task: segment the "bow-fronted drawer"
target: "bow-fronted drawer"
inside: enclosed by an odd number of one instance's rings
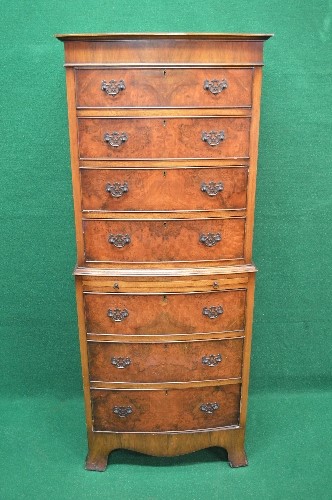
[[[242,337],[233,339],[202,341],[198,340],[189,342],[139,343],[100,342],[88,341],[89,370],[91,381],[144,383],[167,382],[182,382],[202,380],[213,380],[235,378],[241,378],[243,341]]]
[[[245,322],[246,290],[241,289],[200,293],[170,293],[166,294],[156,293],[98,293],[93,291],[84,293],[85,314],[86,330],[88,334],[115,335],[158,335],[204,333],[235,331],[243,331]],[[125,354],[122,350],[120,356]]]
[[[203,158],[210,159],[233,158],[249,158],[249,139],[250,117],[215,117],[186,117],[182,118],[172,117],[159,118],[155,117],[137,118],[79,118],[79,151],[81,159],[132,159]]]
[[[140,169],[136,168],[102,169],[81,169],[82,203],[84,211],[106,211],[115,212],[128,211],[132,212],[147,211],[207,210],[232,209],[238,210],[246,208],[248,167],[209,168],[188,168]]]
[[[130,107],[134,108],[147,107],[247,107],[251,106],[252,68],[147,68],[133,69],[123,68],[105,69],[81,69],[76,72],[76,96],[77,107],[102,107],[109,108]]]
[[[95,389],[91,390],[93,431],[153,432],[179,431],[199,429],[216,428],[227,426],[237,426],[239,422],[241,384],[237,384],[207,387],[160,390],[111,390]]]
[[[86,262],[135,262],[173,262],[206,261],[242,261],[244,256],[245,218],[237,217],[220,219],[206,219],[184,220],[180,219],[156,220],[132,219],[128,220],[88,219],[83,222],[84,230],[85,254]]]

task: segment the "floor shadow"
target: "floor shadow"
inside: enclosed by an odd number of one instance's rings
[[[171,457],[155,457],[128,450],[115,450],[110,454],[108,462],[109,465],[115,464],[120,465],[132,465],[134,466],[141,465],[145,467],[159,467],[182,466],[191,466],[195,464],[218,462],[227,462],[227,451],[218,447],[212,447],[210,448],[179,456]]]

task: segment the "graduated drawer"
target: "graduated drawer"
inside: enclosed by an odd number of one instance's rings
[[[244,253],[245,219],[235,217],[226,219],[167,220],[111,220],[107,219],[99,220],[91,219],[83,221],[85,250],[85,258],[87,262],[172,262],[228,260],[243,259]]]
[[[88,342],[89,373],[91,381],[144,383],[167,382],[180,382],[237,378],[241,378],[243,338],[236,339],[205,341],[149,343]]]
[[[239,424],[240,401],[241,387],[239,383],[230,385],[162,390],[111,390],[95,389],[91,390],[93,430],[97,431],[152,432],[179,431],[235,426]]]
[[[250,119],[242,117],[232,117],[154,118],[79,118],[79,154],[82,159],[111,159],[192,158],[247,158],[249,154],[249,131]]]
[[[202,333],[244,330],[245,316],[246,290],[232,290],[202,293],[144,294],[127,294],[84,292],[86,328],[88,333],[99,334],[132,335],[143,334],[161,334]]]
[[[251,106],[252,69],[228,69],[224,68],[180,69],[171,68],[167,69],[157,68],[159,69],[105,69],[77,70],[76,75],[76,99],[78,107],[222,107]]]
[[[125,168],[126,169],[81,169],[82,207],[84,211],[159,211],[192,210],[239,209],[246,208],[246,196],[248,167],[227,167],[225,168],[187,168],[165,169],[146,169],[142,170]]]

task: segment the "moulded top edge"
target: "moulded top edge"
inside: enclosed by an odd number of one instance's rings
[[[230,33],[90,33],[85,34],[56,34],[55,37],[62,41],[111,41],[132,40],[161,39],[165,38],[167,39],[171,38],[176,39],[216,39],[228,41],[262,41],[267,40],[274,35],[272,34]]]
[[[136,269],[102,268],[76,267],[73,273],[75,276],[110,277],[142,277],[140,278],[149,277],[175,277],[198,276],[204,276],[220,274],[220,275],[254,273],[258,271],[254,264],[243,264],[245,265],[219,267],[199,268],[191,268],[179,269],[173,268],[155,269]]]

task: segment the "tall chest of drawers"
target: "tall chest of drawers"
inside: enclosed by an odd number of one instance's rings
[[[64,43],[77,248],[76,284],[80,342],[88,437],[87,470],[105,470],[110,451],[123,448],[158,456],[174,456],[213,446],[225,447],[231,467],[247,465],[244,444],[248,392],[255,268],[252,262],[252,246],[263,44],[271,35],[199,34],[90,34],[86,35],[56,35]]]

